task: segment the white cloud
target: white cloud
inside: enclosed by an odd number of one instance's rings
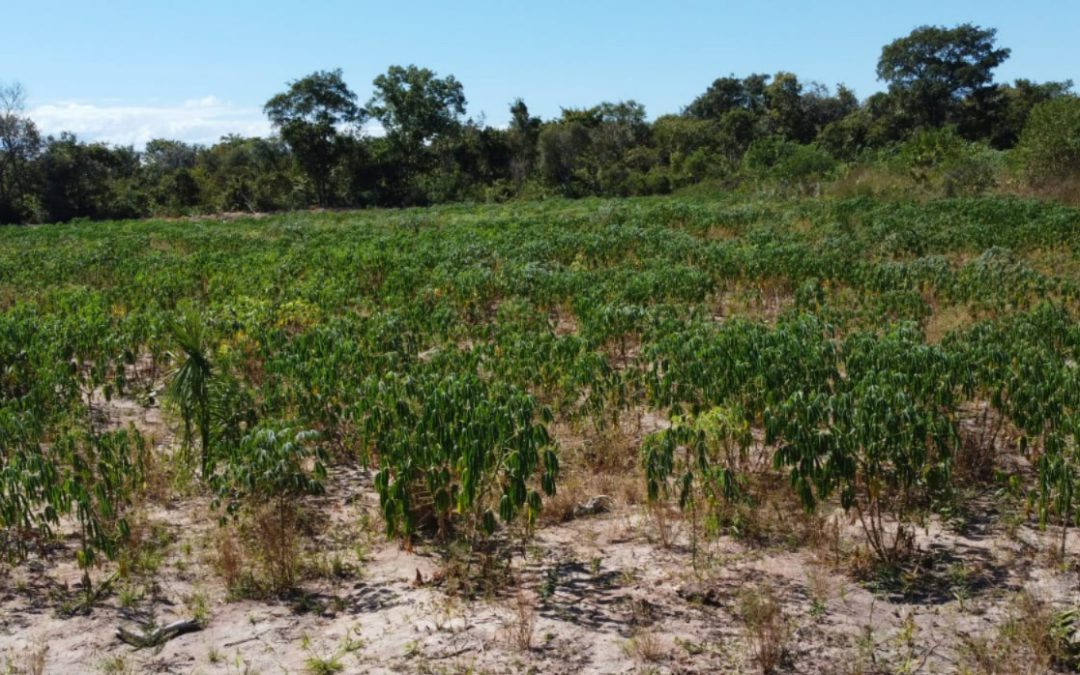
[[[222,101],[213,95],[190,100],[172,106],[162,105],[142,106],[65,102],[38,105],[27,112],[44,134],[58,134],[62,131],[74,132],[82,141],[101,141],[121,145],[133,145],[140,149],[152,138],[165,138],[196,143],[211,144],[230,133],[248,136],[266,136],[272,131],[260,108],[240,106]]]

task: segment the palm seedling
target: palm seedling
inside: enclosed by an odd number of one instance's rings
[[[211,383],[215,372],[209,357],[203,324],[195,314],[188,312],[172,324],[172,334],[180,353],[173,355],[173,361],[180,361],[171,374],[166,394],[167,399],[179,412],[183,420],[184,441],[189,446],[196,431],[198,433],[201,450],[201,474],[205,480],[212,468],[211,439]]]

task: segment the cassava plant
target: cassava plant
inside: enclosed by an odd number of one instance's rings
[[[696,560],[699,510],[715,510],[719,505],[736,499],[740,493],[742,473],[752,441],[749,423],[739,408],[712,408],[698,416],[676,417],[669,428],[647,436],[641,448],[649,503],[655,504],[677,493],[678,508],[691,513],[691,542]]]
[[[378,467],[375,480],[388,535],[403,537],[406,542],[424,526],[433,526],[442,537],[459,526],[473,539],[493,534],[499,520],[510,524],[522,511],[531,525],[542,507],[540,491],[553,496],[559,467],[554,447],[543,423],[551,420],[545,408],[537,408],[531,396],[513,386],[487,383],[473,375],[404,377],[391,375],[369,383],[366,409],[365,432]]]
[[[895,566],[914,550],[912,524],[916,515],[928,508],[933,497],[948,490],[951,455],[957,439],[953,414],[954,398],[948,355],[941,348],[923,344],[917,330],[906,324],[881,337],[861,333],[847,339],[843,351],[846,376],[834,382],[830,393],[794,394],[766,415],[768,438],[779,446],[774,456],[775,467],[789,471],[792,486],[808,509],[836,494],[843,510],[855,512],[873,555],[885,566]]]
[[[260,532],[256,541],[268,568],[272,589],[279,593],[293,587],[296,572],[295,533],[299,497],[323,493],[326,476],[323,451],[317,443],[319,437],[316,432],[271,426],[263,426],[250,432],[222,458],[221,466],[213,478],[215,489],[215,505],[225,504],[225,511],[234,516],[244,515],[255,517],[266,531]]]
[[[112,561],[130,535],[126,515],[135,495],[141,489],[146,445],[141,435],[133,427],[99,434],[78,431],[68,434],[56,444],[57,457],[62,463],[63,481],[60,486],[66,495],[66,506],[75,512],[79,528],[79,549],[76,554],[78,564],[83,573],[83,588],[88,603],[93,597],[90,571],[98,564],[101,555]]]

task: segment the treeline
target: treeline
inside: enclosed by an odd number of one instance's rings
[[[679,113],[648,120],[644,106],[632,100],[564,110],[558,118],[541,121],[520,98],[512,103],[510,125],[500,129],[465,116],[466,97],[461,82],[415,66],[394,66],[373,81],[373,96],[364,104],[343,80],[341,70],[317,72],[294,81],[263,108],[277,133],[270,138],[225,137],[210,147],[163,139],[152,140],[143,150],[82,142],[69,132],[44,138],[23,111],[20,87],[0,87],[0,223],[18,223],[325,207],[404,206],[545,196],[621,196],[666,193],[700,183],[718,187],[803,193],[829,189],[974,194],[1007,182],[1042,188],[1080,183],[1080,104],[1069,81],[995,83],[992,73],[1011,53],[996,45],[996,31],[966,24],[954,27],[922,27],[884,47],[876,71],[888,89],[861,101],[843,84],[832,90],[787,72],[720,77]],[[377,121],[381,134],[362,134],[364,124]]]

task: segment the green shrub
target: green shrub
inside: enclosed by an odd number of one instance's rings
[[[776,137],[768,137],[754,142],[747,151],[742,161],[742,173],[750,178],[805,192],[809,188],[817,184],[835,170],[837,162],[828,152],[814,144],[803,145]]]
[[[1028,182],[1034,185],[1042,185],[1080,174],[1080,97],[1062,97],[1039,104],[1033,109],[1021,135],[1020,141],[1015,151],[1017,163],[1021,173]]]
[[[978,195],[993,186],[1001,163],[1001,155],[983,144],[967,142],[951,126],[938,129],[923,129],[918,131],[898,148],[893,164],[896,169],[912,178],[918,185],[949,196]]]

